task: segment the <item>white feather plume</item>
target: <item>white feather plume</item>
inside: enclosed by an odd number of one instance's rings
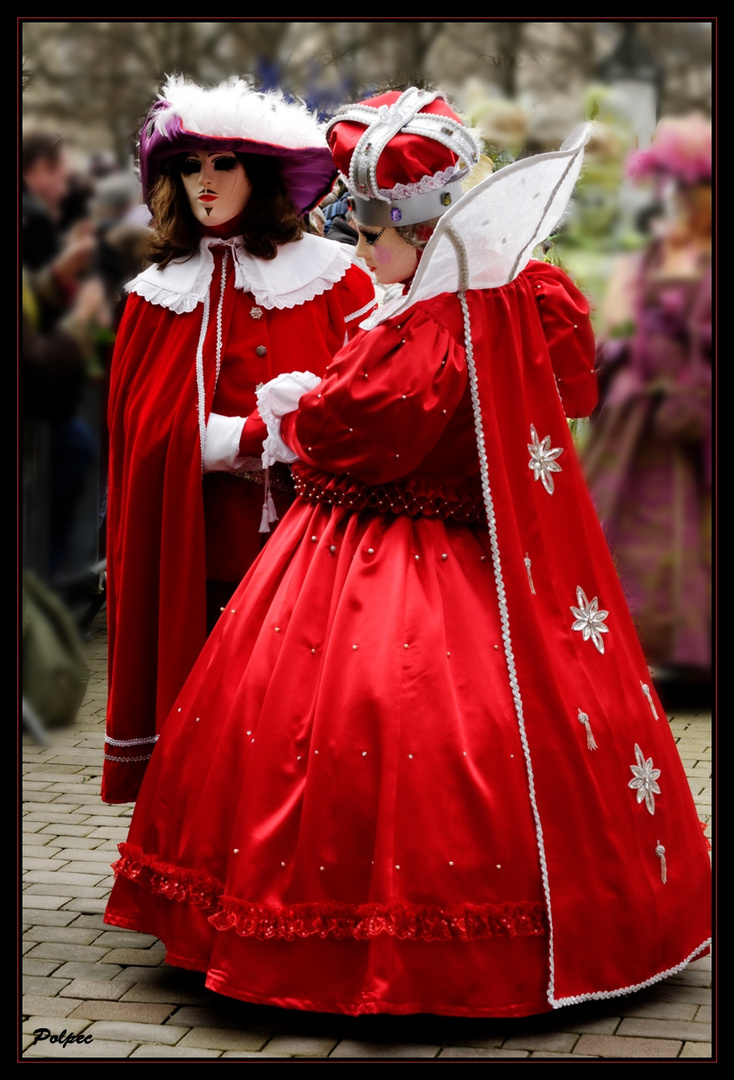
[[[244,79],[234,76],[212,88],[206,88],[186,81],[182,75],[169,76],[159,95],[161,99],[170,103],[170,107],[160,111],[156,118],[156,128],[164,135],[166,122],[174,115],[180,116],[184,129],[207,135],[244,138],[294,149],[309,147],[329,148],[324,132],[315,115],[304,104],[288,102],[280,91],[259,92],[253,89]]]

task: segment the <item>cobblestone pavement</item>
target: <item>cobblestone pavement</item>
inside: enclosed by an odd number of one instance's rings
[[[163,946],[154,937],[107,927],[102,920],[117,843],[125,839],[132,806],[101,804],[99,796],[106,697],[106,633],[103,615],[97,618],[87,652],[93,676],[77,722],[43,747],[24,735],[23,792],[23,986],[20,1059],[44,1058],[163,1059],[399,1059],[613,1059],[716,1060],[711,1042],[711,958],[702,958],[677,975],[635,995],[520,1020],[462,1019],[425,1016],[349,1018],[246,1005],[205,990],[202,975],[166,966]],[[702,821],[711,820],[711,716],[691,711],[670,718]],[[38,1029],[92,1038],[79,1044],[33,1040]]]

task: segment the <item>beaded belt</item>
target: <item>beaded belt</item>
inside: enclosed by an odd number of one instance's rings
[[[346,478],[318,472],[309,468],[306,475],[303,465],[297,464],[292,467],[296,495],[307,501],[340,506],[352,510],[371,509],[381,513],[401,514],[406,513],[412,516],[438,517],[444,520],[451,520],[469,523],[483,519],[484,509],[480,496],[474,497],[467,492],[451,497],[421,495],[406,489],[393,486],[370,487]],[[340,486],[346,483],[349,489]]]

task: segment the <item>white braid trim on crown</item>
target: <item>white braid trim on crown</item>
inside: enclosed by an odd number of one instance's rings
[[[458,176],[459,172],[462,176],[469,171],[468,165],[458,163],[439,171],[432,176],[426,175],[419,181],[407,184],[398,184],[391,189],[383,188],[378,189],[380,195],[385,197],[391,201],[399,200],[442,188]]]
[[[249,139],[293,149],[309,147],[328,148],[322,125],[303,103],[288,102],[280,91],[259,92],[253,89],[243,78],[233,77],[210,89],[186,81],[181,75],[169,76],[158,96],[171,105],[156,114],[156,128],[164,135],[167,121],[173,116],[178,116],[186,130],[205,135]]]

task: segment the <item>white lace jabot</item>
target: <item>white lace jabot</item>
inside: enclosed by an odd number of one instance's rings
[[[244,250],[241,236],[225,240],[214,237],[203,237],[198,250],[190,258],[174,260],[162,270],[153,264],[127,284],[125,291],[139,295],[150,302],[178,313],[193,311],[207,295],[214,269],[213,247],[224,245],[231,249],[235,268],[235,287],[253,295],[257,304],[267,309],[296,307],[327,291],[345,275],[352,263],[351,252],[344,245],[310,234],[304,234],[300,241],[280,246],[275,260],[267,260],[253,256]]]

